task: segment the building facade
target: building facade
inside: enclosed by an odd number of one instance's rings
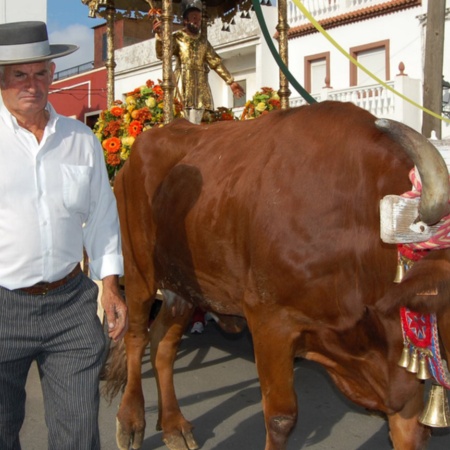
[[[378,116],[399,120],[420,131],[423,111],[417,106],[422,104],[422,93],[428,0],[304,0],[302,3],[315,20],[325,28],[325,34],[318,32],[293,0],[288,0],[288,60],[289,70],[298,82],[319,101],[326,99],[354,102]],[[219,20],[207,29],[209,39],[237,80],[244,85],[249,98],[263,86],[277,88],[279,84],[279,71],[263,35],[255,14],[251,11],[250,18],[236,15],[234,24],[225,28]],[[119,96],[149,79],[156,81],[162,78],[161,63],[156,57],[154,38],[116,50],[115,93]],[[228,88],[216,74],[211,71],[210,80],[216,106],[233,107],[233,99]],[[448,0],[445,15],[444,80],[450,81],[450,1]],[[275,39],[278,16],[276,5],[263,6],[264,17],[270,31]],[[290,105],[295,106],[306,103],[291,85]],[[348,55],[355,59],[373,75],[375,79],[351,62]],[[443,121],[442,136],[450,135],[450,125]],[[448,88],[444,93],[444,99],[448,99]],[[449,105],[445,111],[450,116]]]

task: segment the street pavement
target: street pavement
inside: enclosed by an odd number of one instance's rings
[[[265,432],[261,404],[261,396],[252,351],[251,339],[247,331],[235,336],[223,334],[213,322],[209,322],[203,334],[192,335],[188,333],[183,338],[175,368],[175,383],[178,397],[184,416],[194,424],[196,438],[202,450],[263,450],[265,442]],[[299,406],[299,417],[296,427],[289,440],[288,450],[392,450],[388,438],[387,422],[381,417],[370,414],[347,400],[335,387],[324,370],[317,364],[299,358],[295,366],[295,383]],[[32,367],[27,386],[27,416],[21,432],[22,450],[46,450],[47,444],[42,398],[36,366]],[[143,366],[143,382],[146,401],[146,413],[147,427],[142,450],[164,450],[160,432],[155,431],[157,415],[156,388],[147,350]],[[103,450],[116,450],[115,437],[115,416],[119,401],[117,397],[110,405],[102,398],[100,417],[100,427]],[[450,449],[450,428],[434,429],[428,450],[439,450]]]

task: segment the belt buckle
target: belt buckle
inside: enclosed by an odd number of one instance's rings
[[[47,295],[49,291],[48,285],[42,287],[42,292],[39,292],[38,295],[43,296]]]

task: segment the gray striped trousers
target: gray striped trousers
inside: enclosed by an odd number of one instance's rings
[[[105,339],[97,313],[98,286],[84,274],[80,274],[65,285],[43,296],[30,295],[17,290],[13,291],[0,287],[0,450],[20,450],[19,432],[24,420],[26,395],[25,386],[31,363],[37,361],[45,405],[45,420],[48,428],[49,450],[100,450],[98,423],[99,399],[99,373],[103,364]]]

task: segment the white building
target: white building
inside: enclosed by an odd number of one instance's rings
[[[47,16],[47,0],[16,0],[12,1],[6,0],[0,0],[0,23],[5,23],[23,21],[32,21],[37,20],[46,22]]]
[[[428,0],[305,0],[301,3],[325,29],[332,41],[316,30],[298,8],[294,1],[288,0],[289,48],[289,70],[298,82],[303,86],[319,101],[327,98],[356,103],[380,117],[387,117],[402,121],[420,131],[423,112],[414,103],[422,105],[422,91],[427,8]],[[234,25],[230,25],[230,31],[222,31],[222,24],[218,21],[207,30],[209,39],[237,80],[244,84],[249,98],[263,86],[279,88],[279,71],[261,32],[255,13],[251,12],[249,19],[236,15]],[[115,52],[116,68],[115,92],[117,97],[150,79],[156,81],[162,78],[161,64],[155,55],[154,38],[142,43],[120,49]],[[215,106],[233,107],[233,99],[230,90],[215,73],[211,71],[210,82],[214,96]],[[446,38],[443,77],[450,82],[450,0],[447,0],[446,17]],[[278,18],[278,9],[274,6],[262,6],[267,26],[274,37]],[[350,62],[341,50],[351,55],[386,85],[384,86]],[[291,85],[290,103],[294,106],[305,102]],[[442,136],[450,136],[450,124],[443,121]],[[390,89],[408,98],[411,102],[405,100]]]

